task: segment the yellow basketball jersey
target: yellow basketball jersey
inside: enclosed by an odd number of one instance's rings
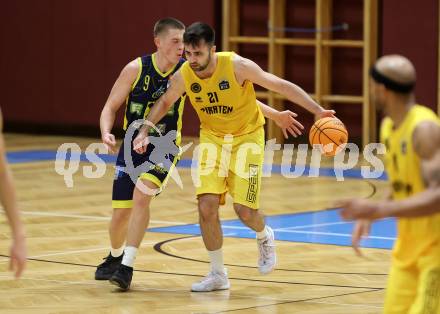
[[[254,131],[265,123],[264,117],[257,103],[254,88],[252,82],[248,81],[244,82],[243,86],[239,85],[235,77],[233,62],[233,52],[218,52],[216,69],[211,77],[206,79],[201,79],[196,75],[187,62],[183,64],[180,70],[184,80],[186,92],[189,97],[191,102],[199,117],[202,129],[211,133],[217,136],[223,136],[227,134],[231,134],[237,136],[247,134]]]
[[[429,120],[440,124],[440,120],[433,111],[426,107],[418,105],[414,105],[409,111],[401,125],[395,129],[391,118],[385,118],[382,123],[381,130],[381,140],[385,145],[387,149],[385,157],[385,165],[387,173],[392,189],[392,195],[394,200],[401,200],[423,191],[426,187],[421,172],[421,164],[420,159],[414,150],[413,143],[413,132],[420,122]],[[394,248],[393,255],[402,266],[408,265],[412,262],[435,242],[440,240],[440,214],[409,218],[398,218],[398,238]]]

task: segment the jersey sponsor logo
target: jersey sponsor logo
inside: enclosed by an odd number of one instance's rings
[[[130,105],[130,113],[140,115],[138,116],[142,115],[142,113],[144,106],[143,104],[135,102],[131,102]]]
[[[152,94],[152,98],[154,99],[158,99],[161,96],[166,92],[166,90],[165,86],[162,85],[161,87]]]
[[[232,112],[233,111],[233,107],[231,106],[217,105],[213,105],[215,106],[210,106],[201,108],[200,110],[205,113],[210,115],[215,114],[228,114]]]
[[[230,88],[229,83],[227,80],[222,80],[219,84],[219,89],[221,90],[225,90]]]
[[[258,165],[253,164],[249,164],[249,183],[248,192],[245,200],[251,203],[255,203],[257,199],[258,183],[259,169]]]
[[[162,123],[163,124],[156,124],[156,127],[157,129],[150,128],[149,133],[149,135],[153,135],[157,136],[160,134],[157,132],[161,132],[159,133],[161,134],[165,133],[166,128],[166,124]]]
[[[201,90],[202,89],[200,84],[198,83],[194,83],[192,84],[191,85],[191,91],[194,93],[199,93]]]

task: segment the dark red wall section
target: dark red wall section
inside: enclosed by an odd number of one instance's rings
[[[438,64],[438,43],[440,34],[438,32],[439,18],[438,14],[439,10],[439,1],[434,0],[422,1],[416,1],[384,0],[382,3],[383,13],[382,26],[382,54],[391,54],[396,53],[401,54],[407,57],[415,64],[417,75],[416,97],[418,102],[434,109],[437,107],[437,87],[439,83],[437,74]]]
[[[0,12],[0,79],[1,105],[6,122],[15,123],[28,123],[44,125],[98,126],[100,112],[112,86],[122,68],[131,60],[140,55],[153,52],[154,48],[152,33],[154,23],[162,17],[171,16],[178,18],[188,25],[200,19],[213,25],[215,13],[213,1],[195,0],[166,0],[158,2],[139,0],[122,1],[112,0],[62,0],[10,1],[3,3]],[[185,118],[193,121],[197,118],[191,108],[186,108]],[[194,124],[188,123],[188,132],[196,134],[197,128],[189,128]],[[122,121],[120,114],[116,125],[120,126]]]
[[[196,20],[202,20],[216,27],[219,33],[221,25],[221,0],[165,0],[158,2],[142,0],[119,1],[115,0],[62,0],[22,0],[2,2],[0,13],[0,102],[7,124],[71,126],[75,128],[97,128],[100,112],[114,81],[125,64],[140,55],[154,51],[152,29],[156,20],[166,16],[174,16],[188,25]],[[400,53],[411,59],[417,68],[418,78],[416,93],[420,103],[436,108],[438,40],[438,1],[394,0],[381,0],[379,7],[379,54]],[[332,93],[357,94],[361,92],[362,82],[362,49],[334,49],[332,60],[333,68]],[[306,47],[287,47],[286,77],[310,92],[314,92],[314,49]],[[241,35],[267,36],[268,0],[241,0]],[[333,24],[350,23],[350,29],[346,32],[333,33],[335,38],[358,39],[362,38],[362,1],[340,0],[334,2]],[[286,18],[287,26],[309,28],[315,25],[314,1],[306,0],[287,1]],[[334,104],[340,116],[347,124],[353,137],[361,135],[361,106]],[[254,60],[267,70],[267,47],[263,45],[240,45],[240,53]],[[184,135],[197,135],[198,128],[197,118],[191,106],[187,105],[184,110]],[[288,104],[288,108],[294,108],[311,123],[311,118],[299,109]],[[309,34],[287,34],[294,37],[307,37]],[[116,126],[121,126],[122,119],[120,113]]]

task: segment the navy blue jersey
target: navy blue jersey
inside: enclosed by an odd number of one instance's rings
[[[117,158],[115,176],[113,186],[113,208],[131,208],[134,188],[138,177],[151,181],[161,190],[169,177],[171,171],[178,161],[180,149],[182,118],[185,96],[181,96],[168,112],[156,125],[161,134],[157,134],[156,129],[150,128],[150,141],[145,154],[138,154],[133,150],[132,141],[137,134],[137,130],[132,133],[132,138],[123,142]],[[155,62],[155,54],[143,56],[138,58],[140,69],[131,91],[126,101],[126,108],[124,120],[124,131],[135,121],[145,118],[156,101],[166,92],[170,76],[176,72],[185,61],[181,59],[177,65],[166,73],[161,73]],[[126,160],[124,148],[128,150],[130,160]]]
[[[166,73],[162,73],[156,65],[155,58],[155,54],[143,56],[138,58],[140,69],[136,81],[133,83],[132,90],[127,99],[126,104],[126,108],[124,120],[124,130],[127,130],[128,126],[134,121],[145,118],[156,101],[166,92],[170,76],[176,72],[185,61],[184,59],[181,59],[178,64]],[[181,96],[169,110],[167,114],[155,125],[163,135],[172,130],[177,131],[176,145],[180,145],[181,124],[185,96]],[[155,135],[155,130],[151,127],[150,134]]]

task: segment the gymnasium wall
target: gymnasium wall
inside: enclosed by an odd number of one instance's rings
[[[405,55],[413,61],[417,69],[418,79],[416,94],[418,101],[436,110],[437,106],[437,83],[438,42],[439,38],[438,29],[438,1],[425,1],[422,6],[418,0],[381,0],[379,4],[378,21],[378,55],[393,53],[399,53]],[[358,48],[332,48],[332,66],[331,93],[343,95],[360,95],[362,91],[362,50]],[[311,47],[286,46],[286,78],[298,84],[310,93],[314,92],[315,69],[314,64],[315,48]],[[333,25],[348,23],[350,28],[346,31],[337,31],[332,34],[334,39],[348,39],[361,40],[363,35],[363,1],[339,0],[333,2]],[[249,36],[267,36],[268,0],[241,0],[240,12],[241,34]],[[290,27],[311,29],[315,27],[315,6],[313,1],[307,0],[286,1],[286,25]],[[344,104],[332,103],[331,106],[337,111],[337,115],[347,124],[350,131],[350,140],[360,143],[362,132],[362,108],[360,104]],[[240,53],[257,61],[263,68],[267,69],[267,45],[241,44]],[[314,120],[311,115],[298,106],[293,105],[289,102],[285,102],[285,107],[300,114],[300,119],[308,129]],[[285,37],[300,38],[313,38],[314,34],[303,32],[286,33]]]
[[[151,1],[141,0],[120,1],[116,0],[23,0],[2,2],[0,13],[0,86],[1,94],[0,103],[5,119],[7,128],[32,132],[36,130],[78,134],[92,132],[98,136],[99,115],[112,86],[124,66],[138,56],[155,51],[152,36],[153,25],[158,19],[168,16],[176,17],[187,25],[201,18],[208,23],[215,25],[214,2],[202,0],[188,0],[184,2],[188,9],[182,9],[183,2],[178,0]],[[187,133],[197,134],[197,127],[192,123],[184,123]],[[194,121],[196,117],[190,106],[186,106],[185,118]],[[116,122],[118,126],[122,125],[122,109]]]
[[[6,128],[10,130],[33,131],[80,134],[85,133],[98,135],[99,114],[111,88],[120,71],[126,63],[140,55],[153,51],[152,30],[155,20],[167,16],[173,16],[180,19],[187,25],[199,19],[216,26],[219,45],[221,33],[221,0],[188,0],[184,2],[177,0],[162,0],[159,5],[151,6],[152,1],[138,0],[123,1],[105,0],[86,1],[82,0],[22,0],[4,2],[0,11],[0,91],[2,96],[0,102],[6,123]],[[438,1],[425,1],[423,5],[416,1],[385,0],[379,3],[379,54],[390,53],[401,53],[409,57],[415,63],[418,72],[417,97],[421,103],[436,109],[438,37]],[[334,68],[332,80],[332,94],[360,94],[362,83],[362,55],[360,49],[338,49],[333,51],[332,62]],[[314,47],[288,47],[286,51],[286,78],[297,83],[309,92],[313,92],[314,70]],[[334,33],[335,38],[360,39],[362,35],[362,1],[340,0],[334,2],[333,24],[345,22],[350,24],[350,31]],[[267,36],[267,0],[241,0],[241,31],[243,35]],[[287,25],[298,27],[314,27],[315,10],[311,0],[287,1],[286,15]],[[361,106],[357,104],[332,104],[349,127],[351,136],[355,138],[361,135]],[[267,68],[267,47],[262,45],[240,45],[240,53],[257,61],[263,68]],[[186,105],[183,131],[185,135],[198,135],[197,119],[191,105]],[[312,117],[296,106],[286,102],[286,107],[299,112],[307,127],[312,123]],[[310,37],[310,34],[290,34],[294,37]],[[116,125],[121,126],[121,111]]]
[[[439,85],[437,72],[438,66],[438,43],[440,35],[438,32],[439,26],[439,1],[430,0],[421,2],[413,0],[409,1],[393,0],[384,0],[382,3],[382,45],[381,54],[388,54],[398,53],[407,56],[415,65],[417,74],[416,97],[419,103],[423,104],[437,111],[437,89]]]
[[[333,48],[331,62],[332,66],[331,89],[331,94],[348,95],[360,95],[362,91],[362,50],[358,48]],[[315,46],[285,46],[286,60],[286,71],[285,78],[297,84],[310,93],[314,93],[315,69]],[[339,0],[333,2],[333,11],[332,18],[334,26],[344,23],[349,24],[349,31],[337,31],[332,34],[332,38],[358,40],[362,39],[362,1]],[[313,2],[306,0],[297,0],[295,1],[286,1],[286,27],[309,30],[315,28],[315,6]],[[267,18],[267,1],[259,1],[245,0],[242,7],[243,17],[241,21],[244,33],[251,36],[267,36],[267,24],[263,21],[257,24],[256,17],[262,17],[265,13]],[[330,105],[336,110],[339,117],[349,124],[350,137],[360,137],[362,132],[361,125],[362,121],[360,104],[342,104],[335,103]],[[313,116],[302,108],[286,101],[285,107],[299,114],[299,118],[307,130],[313,124]],[[242,54],[261,59],[262,67],[267,67],[267,49],[259,49],[260,55],[254,56],[249,45],[242,45]],[[289,38],[314,38],[316,34],[306,31],[286,32],[285,36]],[[307,136],[299,140],[307,142]],[[251,11],[244,6],[254,7]],[[258,25],[258,34],[255,26]]]

